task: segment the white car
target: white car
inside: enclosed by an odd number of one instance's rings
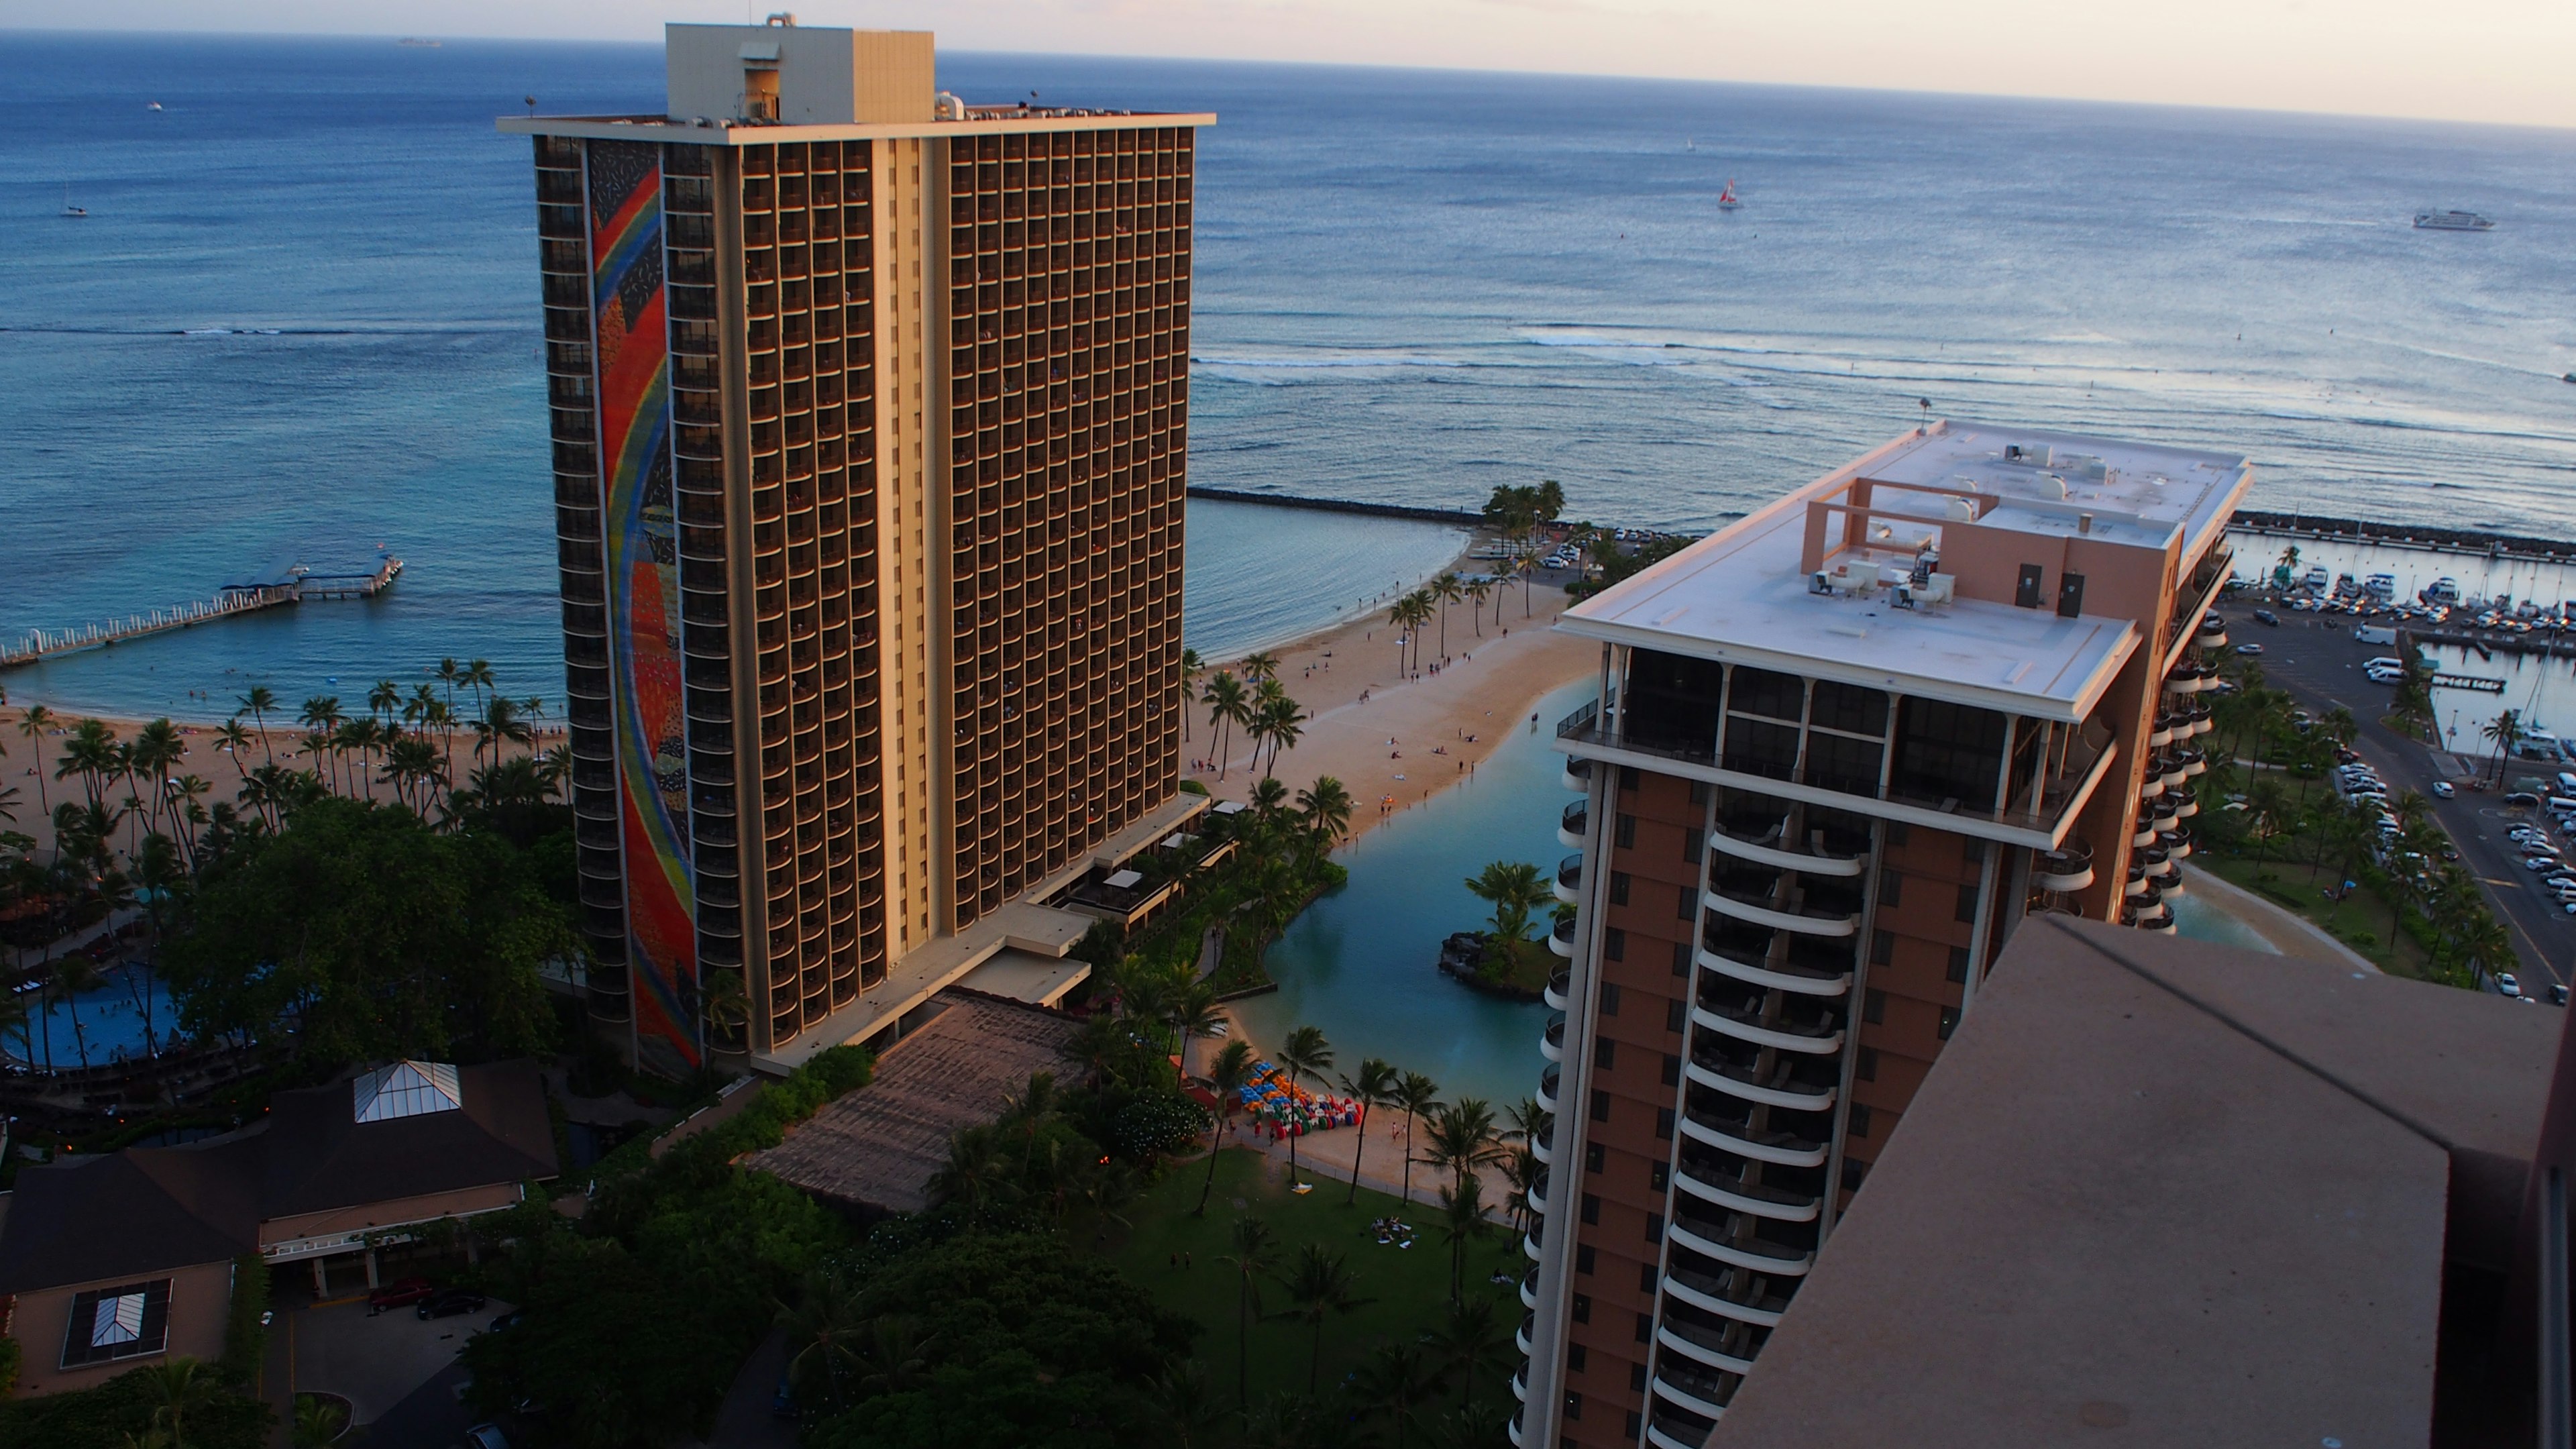
[[[2519,996],[2518,982],[2512,973],[2498,973],[2494,979],[2499,993],[2508,997]]]
[[[2454,786],[2448,781],[2436,781],[2431,788],[2432,792],[2437,798],[2446,799],[2454,798],[2456,791]]]

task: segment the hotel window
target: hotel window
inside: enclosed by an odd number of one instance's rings
[[[1629,903],[1631,878],[1627,873],[1614,871],[1611,876],[1609,897],[1612,904],[1624,906]]]
[[[1969,950],[1964,947],[1951,947],[1950,951],[1946,979],[1953,983],[1965,983],[1969,973]]]
[[[1586,1171],[1596,1173],[1603,1170],[1605,1159],[1605,1149],[1602,1143],[1595,1142],[1586,1145]]]
[[[1946,1007],[1941,1010],[1939,1021],[1938,1034],[1940,1039],[1946,1041],[1951,1037],[1960,1017],[1960,1010],[1955,1007]]]
[[[1603,983],[1601,995],[1601,1014],[1605,1016],[1614,1016],[1618,1014],[1621,1000],[1621,989],[1617,983]],[[1605,1054],[1603,1065],[1607,1066],[1608,1062]]]
[[[1587,1193],[1582,1195],[1580,1203],[1580,1216],[1583,1223],[1589,1225],[1597,1225],[1599,1221],[1600,1207],[1600,1198],[1596,1195]]]
[[[1652,1341],[1652,1315],[1646,1312],[1639,1312],[1636,1316],[1636,1341],[1642,1343]]]
[[[1798,676],[1743,666],[1735,671],[1728,706],[1731,712],[1758,715],[1777,720],[1796,721],[1802,718],[1806,681]]]
[[[1579,1421],[1582,1401],[1581,1393],[1568,1392],[1566,1396],[1564,1418],[1569,1421]]]
[[[1611,961],[1624,961],[1625,932],[1621,928],[1610,927],[1604,932],[1604,956]]]
[[[1698,912],[1699,892],[1695,884],[1689,884],[1679,887],[1676,918],[1685,921],[1693,919]]]
[[[1685,863],[1696,866],[1702,862],[1703,844],[1700,828],[1693,826],[1684,830],[1682,834],[1682,857]]]
[[[1853,734],[1880,736],[1885,732],[1889,698],[1884,691],[1830,681],[1818,681],[1814,687],[1810,718],[1810,724]]]
[[[1891,932],[1884,930],[1874,931],[1869,961],[1874,966],[1887,966],[1891,963],[1894,938]]]
[[[167,1278],[80,1293],[74,1297],[60,1365],[67,1369],[159,1354],[166,1346],[171,1280]]]
[[[1642,1391],[1646,1388],[1647,1373],[1645,1365],[1641,1363],[1631,1363],[1631,1390]]]
[[[1900,708],[1891,789],[1899,795],[1917,800],[1964,805],[1981,812],[1994,809],[2006,745],[2007,717],[1998,712],[1932,700],[1908,698]]]
[[[1615,1042],[1605,1036],[1596,1036],[1596,1060],[1598,1068],[1605,1071],[1612,1069],[1615,1062]]]
[[[1650,1165],[1650,1191],[1663,1192],[1670,1186],[1670,1169],[1667,1163],[1657,1162]]]
[[[1689,942],[1672,942],[1672,974],[1678,977],[1686,977],[1690,974],[1692,963],[1692,949]]]
[[[1667,1001],[1667,1012],[1666,1031],[1677,1033],[1683,1029],[1686,1009],[1683,1000],[1673,999]]]
[[[1863,1019],[1870,1024],[1883,1024],[1885,996],[1884,992],[1877,989],[1865,990]]]
[[[1902,877],[1894,869],[1882,869],[1880,877],[1880,903],[1885,906],[1894,907],[1901,903],[1901,887]]]
[[[1979,892],[1978,887],[1971,883],[1958,886],[1955,919],[1963,924],[1975,922]]]
[[[1861,1047],[1856,1060],[1855,1075],[1858,1080],[1867,1081],[1874,1081],[1876,1077],[1879,1057],[1878,1050],[1872,1047]]]
[[[1596,1252],[1593,1244],[1579,1244],[1576,1256],[1576,1271],[1581,1274],[1591,1274],[1596,1270]]]
[[[1630,814],[1621,813],[1616,816],[1615,843],[1618,848],[1635,848],[1636,817]]]
[[[1587,1294],[1573,1294],[1570,1314],[1572,1321],[1578,1323],[1588,1323],[1591,1309],[1591,1300]]]
[[[1657,1113],[1656,1134],[1658,1140],[1669,1140],[1673,1137],[1676,1123],[1676,1114],[1674,1108],[1660,1108]]]
[[[1856,1138],[1866,1138],[1869,1134],[1871,1119],[1871,1112],[1868,1106],[1855,1103],[1850,1107],[1849,1120],[1849,1136]]]
[[[1674,1086],[1679,1084],[1681,1073],[1682,1059],[1678,1054],[1665,1053],[1663,1061],[1663,1069],[1661,1077],[1661,1085]]]

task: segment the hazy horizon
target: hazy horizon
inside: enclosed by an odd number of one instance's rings
[[[1731,3],[1695,5],[1656,0],[1198,0],[980,0],[936,6],[848,0],[794,7],[803,24],[935,30],[946,50],[1336,65],[1719,82],[2074,100],[2576,129],[2576,7],[2525,0],[2465,0],[2432,20],[2408,0],[2178,0],[2155,14],[2079,12],[2033,0],[1959,0],[1934,8],[1893,0],[1845,0],[1784,12]],[[665,21],[729,22],[760,18],[777,0],[744,6],[692,0],[645,8],[626,0],[453,0],[439,7],[351,7],[312,0],[241,0],[218,15],[178,0],[93,0],[76,28],[28,0],[0,0],[0,29],[59,32],[655,42]]]

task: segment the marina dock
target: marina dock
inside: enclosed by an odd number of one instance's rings
[[[0,644],[0,669],[22,666],[57,656],[113,646],[126,641],[310,600],[369,598],[389,587],[405,568],[402,559],[381,553],[372,572],[321,573],[299,562],[254,579],[222,584],[214,597],[59,631],[34,630],[16,641]]]

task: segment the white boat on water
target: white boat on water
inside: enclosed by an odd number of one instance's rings
[[[2421,598],[2427,603],[2448,607],[2457,606],[2461,601],[2462,595],[2460,587],[2454,578],[2444,576],[2436,580],[2422,592]]]
[[[2412,221],[2415,228],[2460,231],[2484,231],[2494,229],[2494,220],[2477,213],[2455,209],[2437,212],[2431,211],[2417,213]]]

